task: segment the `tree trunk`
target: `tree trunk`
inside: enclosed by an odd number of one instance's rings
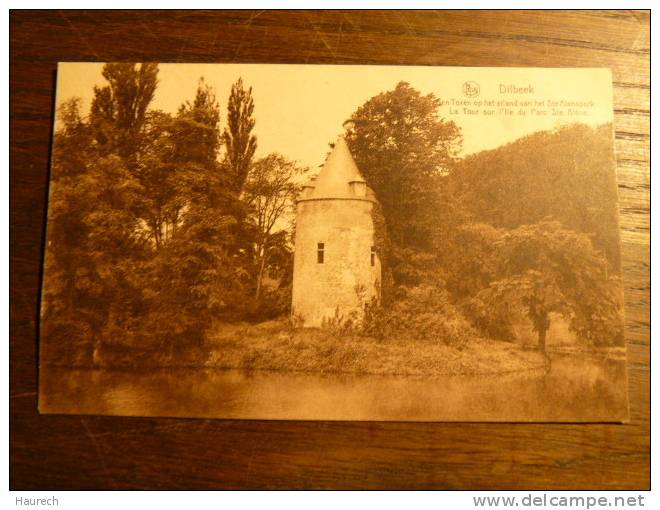
[[[93,341],[92,358],[92,362],[93,366],[99,366],[100,364],[101,359],[100,348],[100,342],[97,338]]]
[[[538,350],[543,353],[545,353],[546,345],[546,335],[550,325],[550,320],[548,311],[538,300],[534,300],[530,306],[530,317],[533,322],[534,328],[538,333]]]
[[[262,287],[262,283],[263,275],[265,268],[266,259],[265,248],[264,252],[261,258],[260,266],[258,274],[257,281],[255,296],[255,301],[258,301],[260,297]]]
[[[539,336],[538,341],[538,348],[540,352],[545,353],[546,343],[546,339],[547,327],[541,327],[538,332]]]

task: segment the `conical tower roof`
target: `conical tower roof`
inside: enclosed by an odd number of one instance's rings
[[[335,198],[353,198],[355,195],[351,188],[351,182],[365,182],[352,156],[343,136],[340,136],[335,143],[332,151],[327,158],[321,171],[315,181],[314,189],[308,196],[309,199]]]

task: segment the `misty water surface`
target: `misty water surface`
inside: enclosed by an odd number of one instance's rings
[[[130,371],[42,367],[40,377],[40,411],[48,413],[223,418],[433,421],[621,421],[627,418],[627,402],[624,361],[561,356],[554,358],[549,373],[541,370],[510,375],[468,376],[450,376],[428,379],[397,376],[291,373],[278,372],[205,369],[169,369]]]

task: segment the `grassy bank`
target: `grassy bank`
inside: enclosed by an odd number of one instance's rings
[[[513,344],[479,338],[472,340],[461,350],[445,345],[442,341],[392,340],[379,341],[375,339],[356,335],[339,337],[328,331],[317,329],[292,329],[287,320],[256,324],[217,324],[208,339],[209,357],[205,364],[209,367],[330,373],[334,372],[351,373],[425,376],[459,374],[493,374],[538,369],[545,365],[544,357],[534,350],[524,350]]]

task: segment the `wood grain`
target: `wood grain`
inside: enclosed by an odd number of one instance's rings
[[[647,11],[493,12],[226,11],[160,12],[138,11],[13,11],[10,16],[10,213],[10,361],[10,487],[14,489],[348,488],[505,489],[648,489],[650,485],[650,338],[649,179],[650,15]],[[286,422],[54,416],[37,415],[37,309],[44,228],[56,61],[258,62],[459,65],[468,66],[611,67],[614,76],[615,122],[627,320],[631,414],[629,424],[477,424],[342,422]]]

